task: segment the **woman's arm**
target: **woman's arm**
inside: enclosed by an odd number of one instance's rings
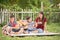
[[[34,27],[37,27],[37,23],[36,21]]]
[[[47,26],[47,22],[45,22],[44,25],[44,32],[48,32],[47,29],[46,24]]]

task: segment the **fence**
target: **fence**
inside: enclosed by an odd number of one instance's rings
[[[18,18],[22,20],[26,19],[23,17],[29,16],[33,19],[31,20],[34,20],[34,13],[39,13],[37,12],[32,12],[30,8],[28,11],[27,11],[23,9],[20,11],[13,10],[13,11],[5,9],[1,9],[0,12],[0,24],[5,21],[6,22],[8,23],[10,14],[16,15],[15,16],[16,21]]]
[[[8,23],[10,15],[11,14],[15,15],[15,19],[18,20],[18,19],[25,20],[26,15],[27,16],[29,16],[33,19],[31,20],[35,20],[36,16],[37,18],[38,12],[36,11],[34,12],[30,9],[27,10],[23,9],[20,11],[13,10],[7,9],[1,9],[0,12],[0,24],[4,22]],[[44,15],[50,20],[51,19],[55,19],[50,21],[52,21],[56,20],[58,17],[55,15],[60,15],[60,12],[45,12],[43,13],[47,15]],[[51,15],[51,16],[50,17],[50,15]],[[60,19],[59,20],[60,22]]]

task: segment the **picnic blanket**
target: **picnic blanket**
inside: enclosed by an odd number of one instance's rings
[[[12,36],[51,36],[54,35],[52,36],[56,35],[60,35],[60,33],[31,33],[29,34],[9,34]]]

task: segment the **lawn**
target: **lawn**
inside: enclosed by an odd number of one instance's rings
[[[12,37],[4,35],[3,35],[1,31],[3,30],[1,28],[3,27],[0,27],[0,40],[60,40],[60,36],[34,36],[22,37]],[[60,32],[60,23],[52,23],[47,25],[47,30],[50,32]]]

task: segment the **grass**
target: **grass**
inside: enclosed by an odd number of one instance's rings
[[[3,30],[1,28],[3,27],[0,27],[0,40],[60,40],[60,36],[41,36],[37,37],[39,36],[35,36],[23,37],[12,37],[4,35],[3,35],[1,31]],[[60,22],[59,24],[57,23],[52,23],[47,25],[47,30],[50,32],[60,32]]]

